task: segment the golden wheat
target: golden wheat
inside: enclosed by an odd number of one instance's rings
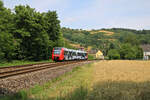
[[[150,61],[138,61],[122,60],[114,60],[112,61],[101,61],[97,63],[94,64],[95,71],[94,80],[95,82],[102,81],[112,80],[113,81],[131,81],[138,82],[149,81],[150,79]]]

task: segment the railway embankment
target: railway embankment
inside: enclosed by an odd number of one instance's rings
[[[60,65],[56,67],[47,68],[28,73],[16,75],[10,77],[2,78],[0,80],[0,95],[6,95],[13,94],[23,89],[27,89],[35,86],[36,85],[41,85],[55,78],[64,74],[65,73],[70,71],[74,68],[78,66],[82,66],[82,65],[91,63],[94,61],[83,61],[85,62],[81,62],[70,64],[72,63],[68,64]],[[2,73],[1,71],[0,73]]]

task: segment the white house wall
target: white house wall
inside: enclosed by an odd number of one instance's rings
[[[148,60],[150,55],[150,52],[144,52],[144,60]]]

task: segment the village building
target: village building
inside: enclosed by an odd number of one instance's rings
[[[102,51],[101,50],[97,50],[96,49],[92,50],[89,50],[88,53],[89,54],[93,56],[95,60],[96,59],[104,59],[104,56]]]
[[[141,45],[141,47],[143,50],[143,59],[145,60],[149,60],[150,58],[150,44],[146,45]]]
[[[104,57],[103,53],[99,50],[98,51],[96,54],[96,59],[104,59]]]

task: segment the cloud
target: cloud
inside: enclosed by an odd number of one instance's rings
[[[26,5],[27,4],[31,6],[31,7],[36,9],[37,10],[41,12],[44,12],[48,10],[61,10],[58,8],[62,8],[66,6],[67,6],[70,0],[3,0],[4,3],[6,7],[13,9],[16,5],[21,5],[19,4],[24,5]]]
[[[70,24],[77,21],[77,18],[71,18],[67,17],[69,18],[65,18],[63,21],[67,23],[71,23]]]
[[[144,29],[142,28],[150,29],[150,19],[149,21],[150,15],[150,0],[42,0],[44,1],[38,0],[4,0],[4,4],[5,2],[7,6],[12,8],[12,5],[23,4],[27,4],[34,8],[38,11],[43,12],[45,12],[49,10],[56,10],[61,21],[61,26],[69,27],[74,28],[93,29],[96,28],[103,28],[122,27],[129,28]]]
[[[43,12],[44,10],[44,12],[48,10],[55,10],[60,11],[61,9],[59,8],[65,8],[65,6],[67,6],[69,2],[69,0],[43,0],[41,3],[41,0],[34,0],[30,1],[30,3],[31,7],[36,8],[38,11]]]
[[[114,26],[112,27],[122,27],[127,28],[142,29],[149,29],[150,27],[150,22],[149,17],[145,17],[141,16],[143,17],[133,17],[121,19],[115,21],[114,23],[110,22],[112,26],[110,27]]]
[[[93,0],[93,3],[87,8],[80,10],[79,10],[76,12],[70,13],[69,17],[67,15],[66,17],[70,18],[75,19],[70,22],[62,19],[62,25],[67,26],[78,28],[90,29],[95,28],[106,28],[119,27],[130,28],[141,29],[146,28],[146,29],[150,28],[150,19],[149,21],[150,15],[150,1],[148,0],[131,0],[133,1],[125,0]]]
[[[17,5],[25,5],[29,3],[29,0],[1,0],[4,2],[4,6],[8,8],[12,9]]]

